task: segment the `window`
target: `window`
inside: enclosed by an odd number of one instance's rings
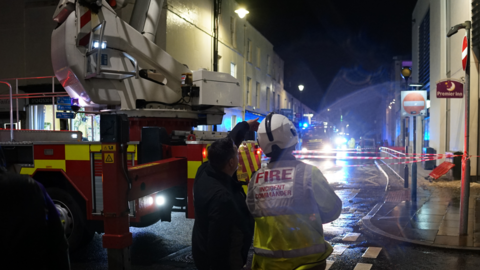
[[[248,40],[247,51],[246,55],[247,57],[247,61],[250,62],[252,61],[252,57],[251,52],[252,54],[251,50],[252,52],[252,42],[249,38]]]
[[[266,89],[266,110],[269,111],[270,109],[270,89],[268,86]]]
[[[266,73],[269,74],[270,74],[270,63],[271,59],[270,61],[270,57],[271,56],[267,55],[267,62]]]
[[[235,17],[230,16],[230,40],[233,47],[236,48],[236,21]]]
[[[261,97],[260,93],[261,89],[260,83],[257,82],[256,85],[256,94],[255,92],[256,96],[255,95],[256,99],[256,105],[259,109],[260,107],[260,95]]]
[[[256,55],[257,60],[256,58],[257,62],[256,60],[257,64],[256,62],[257,67],[259,67],[260,69],[261,65],[261,50],[258,46],[257,49],[257,57]]]
[[[430,89],[430,11],[428,11],[422,21],[420,25],[419,32],[419,82],[424,85],[423,89],[427,90],[428,93]]]
[[[247,99],[247,105],[251,106],[252,104],[251,92],[252,82],[251,78],[247,77],[247,93],[246,91]]]
[[[237,77],[237,73],[236,64],[232,62],[230,66],[230,75],[236,78]]]

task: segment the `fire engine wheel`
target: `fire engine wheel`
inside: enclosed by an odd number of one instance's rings
[[[62,221],[65,233],[69,243],[69,248],[71,252],[74,251],[86,243],[84,237],[85,236],[89,237],[84,233],[86,232],[85,219],[84,215],[80,208],[78,204],[73,198],[70,194],[63,190],[58,188],[50,188],[46,190],[54,203],[58,211],[60,216],[60,220]]]

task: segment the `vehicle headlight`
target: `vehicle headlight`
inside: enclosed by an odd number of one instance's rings
[[[309,150],[305,147],[303,147],[302,150],[302,152],[307,152]]]
[[[150,206],[152,205],[154,201],[153,197],[149,196],[145,198],[144,199],[144,203],[146,207]]]
[[[165,204],[165,197],[161,195],[159,195],[157,196],[155,201],[156,201],[157,206],[161,206]]]
[[[324,150],[328,151],[333,149],[331,145],[330,144],[326,144],[323,146],[323,150]]]

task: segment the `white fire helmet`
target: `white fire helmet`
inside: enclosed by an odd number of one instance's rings
[[[258,129],[257,136],[259,145],[263,152],[267,155],[273,152],[272,146],[277,145],[281,150],[286,149],[295,146],[298,142],[298,137],[297,132],[294,126],[290,120],[286,117],[282,115],[270,113],[260,124]]]

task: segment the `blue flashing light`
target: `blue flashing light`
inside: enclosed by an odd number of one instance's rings
[[[308,127],[308,123],[303,123],[303,127],[306,128]]]

